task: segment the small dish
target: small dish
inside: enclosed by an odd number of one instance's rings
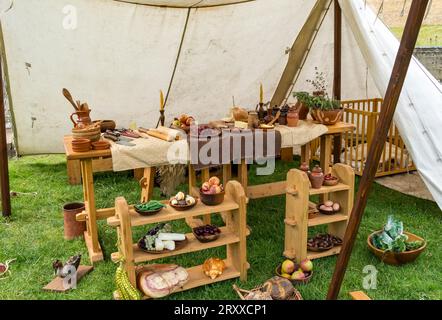
[[[308,275],[303,279],[301,280],[287,279],[291,281],[293,285],[306,284],[308,284],[312,278],[313,274],[313,271],[311,271],[307,273]],[[282,264],[281,266],[281,264],[276,268],[275,272],[279,277],[283,277],[281,271]],[[306,274],[305,272],[304,274]]]
[[[134,210],[139,214],[142,216],[151,216],[156,214],[160,212],[163,208],[161,208],[154,210],[148,211],[144,211],[140,210],[135,207],[134,206]]]
[[[171,252],[176,251],[182,249],[187,245],[188,241],[187,236],[185,240],[181,241],[175,241],[175,249],[171,251],[171,250],[166,249],[159,251],[154,250],[150,250],[146,249],[145,244],[144,237],[140,239],[137,244],[139,248],[140,249],[145,252],[147,253],[154,254],[161,254],[167,252]]]
[[[169,201],[169,205],[177,211],[186,211],[192,209],[198,202],[198,198],[194,198],[196,202],[190,205],[173,205],[171,201]]]

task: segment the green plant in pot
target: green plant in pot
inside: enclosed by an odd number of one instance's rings
[[[306,92],[297,92],[293,94],[300,102],[308,108],[313,119],[325,125],[333,125],[342,120],[343,110],[338,100],[329,98],[327,91],[327,86],[324,74],[323,72],[319,72],[317,66],[315,69],[315,79],[306,81],[314,88],[312,95]]]
[[[388,264],[397,265],[408,263],[413,261],[425,250],[426,244],[425,240],[409,232],[404,231],[403,222],[396,219],[392,216],[389,216],[386,224],[382,230],[375,232],[368,236],[367,243],[370,250],[372,252],[384,262]]]
[[[297,102],[295,106],[295,108],[299,115],[299,120],[306,120],[309,112],[308,102],[310,98],[310,96],[308,92],[294,92],[293,95],[297,100]]]

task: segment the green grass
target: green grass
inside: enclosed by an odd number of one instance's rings
[[[114,288],[113,277],[116,267],[109,259],[111,252],[115,251],[116,230],[106,225],[104,221],[99,221],[99,234],[107,261],[96,264],[94,271],[80,282],[77,289],[65,294],[47,293],[40,289],[52,279],[51,262],[57,258],[65,259],[76,253],[82,253],[87,262],[87,252],[82,240],[68,241],[63,240],[63,220],[61,208],[64,203],[83,199],[81,186],[68,186],[64,156],[29,156],[10,162],[11,190],[22,192],[38,192],[37,196],[24,196],[13,199],[13,216],[11,221],[0,221],[0,261],[17,258],[12,267],[12,277],[0,281],[0,299],[111,299]],[[362,290],[363,268],[367,265],[374,265],[378,271],[378,289],[367,292],[373,299],[442,299],[442,269],[440,265],[442,258],[442,232],[442,214],[435,203],[409,197],[375,184],[369,200],[341,293],[340,299],[347,299],[349,291]],[[253,288],[272,276],[276,265],[281,261],[284,241],[284,221],[285,200],[283,196],[249,202],[247,220],[252,229],[247,245],[250,266],[248,282],[243,284],[235,280],[198,288],[185,292],[172,295],[169,299],[239,299],[231,287],[234,282],[244,288]],[[389,266],[382,263],[367,250],[365,241],[369,233],[382,227],[389,214],[394,214],[405,223],[406,229],[428,239],[428,248],[415,263],[400,267]],[[115,197],[124,195],[131,204],[139,199],[139,187],[128,173],[110,173],[96,175],[96,195],[98,207],[112,206]],[[309,285],[298,288],[305,299],[324,299],[334,268],[336,256],[315,261],[315,275]],[[224,249],[217,249],[166,259],[187,267],[203,262],[207,257],[224,254]],[[278,163],[274,176],[257,178],[251,173],[250,180],[252,184],[284,179],[288,169],[297,166],[297,162],[290,165]],[[134,239],[140,237],[147,228],[136,228]],[[178,230],[185,230],[184,223],[174,224]],[[219,217],[214,217],[215,221],[220,222]],[[159,192],[156,188],[155,193],[158,198]]]
[[[442,46],[442,25],[425,25],[421,27],[421,30],[417,42],[417,46]],[[392,27],[391,30],[395,35],[400,40],[404,30],[403,27]]]

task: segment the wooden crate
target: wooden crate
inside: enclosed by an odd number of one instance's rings
[[[249,233],[246,223],[246,198],[244,190],[237,181],[229,181],[226,186],[226,193],[224,202],[217,206],[209,206],[199,203],[193,208],[187,211],[177,211],[168,205],[159,213],[153,216],[145,217],[138,215],[126,202],[124,198],[117,198],[115,205],[115,216],[108,218],[108,225],[116,227],[119,240],[119,252],[111,254],[112,261],[116,262],[123,258],[125,267],[132,285],[136,286],[136,264],[208,249],[223,246],[227,247],[227,256],[225,260],[226,269],[221,276],[213,280],[204,274],[201,265],[188,268],[189,281],[180,291],[186,290],[200,286],[239,277],[243,281],[247,281],[247,270],[249,266],[246,251],[246,238]],[[200,243],[191,232],[186,235],[188,242],[184,248],[159,254],[151,254],[140,250],[137,245],[133,243],[132,232],[132,227],[148,225],[155,223],[172,221],[182,219],[188,219],[196,216],[209,215],[213,213],[222,213],[226,226],[219,228],[223,231],[217,240],[207,243]]]
[[[376,126],[378,121],[383,100],[381,99],[369,99],[365,100],[360,100],[342,101],[341,104],[344,109],[344,116],[343,121],[354,124],[357,128],[353,131],[342,135],[342,147],[341,162],[352,167],[357,175],[362,176],[366,161],[367,156],[372,142]],[[401,173],[417,170],[411,158],[395,124],[392,124],[390,128],[389,133],[378,167],[376,177],[386,176]],[[319,138],[310,143],[311,159],[319,160],[317,153],[319,149]]]

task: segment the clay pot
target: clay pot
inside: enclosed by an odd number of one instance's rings
[[[317,165],[316,165],[309,174],[309,178],[313,189],[319,189],[322,187],[324,180],[324,174],[321,168]]]
[[[313,119],[325,125],[333,125],[341,121],[343,113],[343,109],[327,110],[312,109],[310,113]]]
[[[80,222],[76,220],[76,215],[81,212],[85,210],[85,207],[83,203],[68,203],[63,206],[64,220],[64,238],[67,240],[71,240],[76,238],[82,236],[86,230],[86,222],[84,221]]]
[[[251,129],[258,128],[259,126],[259,122],[258,113],[255,111],[250,111],[248,114],[248,128]]]
[[[74,128],[76,128],[80,129],[85,128],[92,124],[92,119],[91,121],[90,114],[91,110],[87,110],[83,111],[78,111],[72,114],[71,114],[70,118],[73,124],[74,124]],[[77,119],[75,122],[74,117],[77,117]]]
[[[287,125],[287,117],[288,116],[284,115],[281,114],[278,120],[279,125]]]
[[[310,172],[309,165],[305,162],[303,162],[300,167],[299,169],[302,171],[306,172],[308,175],[309,170]]]
[[[300,102],[298,102],[295,106],[295,107],[298,112],[300,121],[301,120],[306,120],[309,112],[309,108],[304,104]]]
[[[287,115],[287,125],[290,127],[297,127],[299,120],[299,116],[298,112],[294,111],[289,111]]]
[[[104,133],[108,130],[115,130],[116,126],[116,122],[113,120],[100,120],[98,121],[94,121],[94,123],[99,123],[100,125],[100,129],[102,133]]]

